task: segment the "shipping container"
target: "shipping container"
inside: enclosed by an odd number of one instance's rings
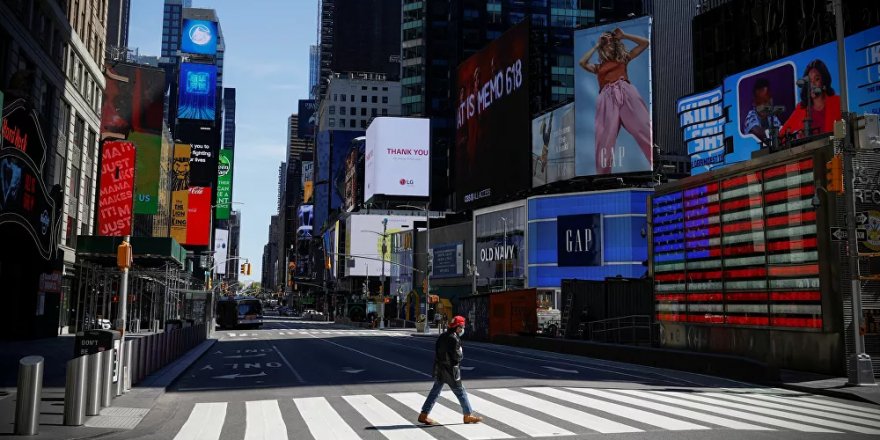
[[[536,289],[525,289],[512,291],[496,292],[491,294],[489,303],[491,311],[489,322],[489,339],[493,338],[497,335],[533,335],[537,333],[537,298]]]

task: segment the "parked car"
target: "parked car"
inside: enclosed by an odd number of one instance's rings
[[[323,313],[319,311],[317,311],[313,309],[308,309],[303,312],[302,316],[304,319],[315,320],[319,320],[323,319]]]

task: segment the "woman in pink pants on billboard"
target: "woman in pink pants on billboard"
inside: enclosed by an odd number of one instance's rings
[[[622,163],[621,153],[614,150],[621,125],[631,134],[650,163],[652,158],[651,131],[651,119],[646,105],[635,86],[630,83],[627,72],[628,63],[642,53],[649,46],[649,41],[644,38],[624,33],[619,27],[610,32],[602,32],[596,45],[587,52],[579,61],[581,67],[597,76],[600,89],[598,96],[595,117],[596,149],[596,175],[610,174],[614,163]],[[623,43],[624,38],[633,42],[637,45],[629,52]],[[598,51],[599,64],[590,63],[593,54]]]

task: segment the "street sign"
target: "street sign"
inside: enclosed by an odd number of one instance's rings
[[[869,219],[868,213],[866,212],[857,212],[856,215],[856,219],[857,225],[861,226],[867,224]]]
[[[844,227],[830,227],[830,233],[833,241],[842,242],[847,240],[848,236],[847,229]],[[858,241],[862,242],[867,240],[867,233],[866,229],[858,228],[856,231],[856,236]]]

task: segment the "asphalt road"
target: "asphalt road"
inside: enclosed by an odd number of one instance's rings
[[[430,385],[434,338],[416,337],[407,332],[357,329],[280,317],[270,319],[261,330],[218,331],[219,341],[183,374],[135,429],[105,438],[208,439],[477,439],[550,437],[636,439],[776,439],[878,438],[880,434],[880,409],[874,406],[769,388],[708,376],[481,343],[465,342],[463,374],[475,411],[486,417],[484,425],[462,425],[459,403],[447,392],[431,414],[444,425],[420,428],[415,420]]]

